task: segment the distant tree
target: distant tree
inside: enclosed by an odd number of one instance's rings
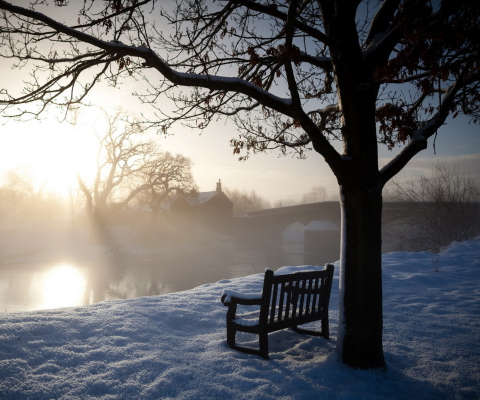
[[[454,241],[462,241],[470,239],[480,234],[480,181],[467,174],[460,172],[458,166],[448,166],[443,162],[437,162],[430,175],[420,174],[414,178],[402,183],[395,181],[395,197],[403,201],[411,202],[416,206],[412,215],[403,220],[403,225],[396,225],[395,234],[401,238],[406,250],[416,251],[429,249],[437,251],[442,247],[450,244]]]
[[[180,0],[170,3],[148,0],[119,0],[72,2],[54,0],[55,5],[65,7],[63,24],[45,14],[54,15],[44,1],[33,2],[28,9],[1,0],[0,36],[2,57],[14,59],[16,68],[32,68],[32,81],[20,86],[22,92],[3,93],[0,103],[13,108],[10,116],[37,115],[46,107],[56,104],[66,110],[82,102],[100,78],[116,85],[124,78],[134,77],[147,83],[147,90],[141,98],[157,107],[158,115],[150,124],[164,131],[177,120],[202,130],[219,116],[232,117],[241,133],[231,141],[235,153],[245,159],[254,153],[277,149],[282,154],[293,152],[302,158],[312,149],[324,159],[335,175],[339,184],[343,219],[338,345],[338,352],[343,362],[355,368],[385,368],[383,349],[381,242],[382,189],[415,155],[426,148],[429,139],[442,130],[448,117],[463,113],[477,122],[480,112],[480,2],[469,0],[416,0],[352,1],[332,0],[304,1],[258,0]],[[380,170],[378,164],[378,142],[388,147],[400,146],[404,149]],[[164,103],[157,100],[164,93],[178,107],[173,115],[165,115]],[[39,103],[39,109],[17,106],[31,102]],[[330,142],[343,141],[341,153]],[[180,86],[192,88],[188,94]]]
[[[327,192],[325,188],[321,186],[316,186],[318,187],[312,187],[312,188],[310,192],[303,195],[301,199],[301,204],[305,204],[319,202],[327,201],[328,200],[328,196]]]
[[[46,184],[35,185],[35,174],[32,166],[28,165],[24,165],[6,171],[2,177],[2,184],[0,187],[0,200],[6,213],[3,219],[5,221],[32,225],[51,221],[57,218],[65,217],[64,210],[64,205],[59,197],[45,190]]]
[[[159,213],[162,208],[162,202],[173,195],[177,195],[181,193],[188,193],[196,188],[191,170],[192,164],[190,159],[180,154],[173,155],[169,152],[159,152],[137,175],[138,181],[136,188],[132,189],[129,196],[123,202],[125,205],[139,193],[143,192],[141,203],[149,205],[152,213],[152,222],[156,223]]]
[[[318,202],[325,201],[329,200],[329,197],[325,188],[320,186],[316,186],[311,189],[308,193],[304,193],[299,199],[291,198],[285,198],[279,199],[274,202],[274,208],[286,207],[296,205],[312,203]]]
[[[241,216],[246,215],[249,211],[253,211],[263,209],[270,208],[271,206],[270,202],[266,199],[257,194],[253,189],[249,192],[245,191],[241,191],[237,189],[231,189],[225,188],[223,190],[229,199],[234,203],[233,210],[233,216]]]
[[[97,135],[99,146],[96,161],[96,173],[94,179],[90,182],[86,182],[81,176],[77,176],[79,186],[85,197],[89,216],[98,228],[104,228],[110,214],[115,214],[117,218],[133,199],[142,193],[143,204],[149,204],[152,214],[152,220],[156,220],[162,201],[175,192],[188,191],[195,187],[191,170],[191,160],[179,154],[173,155],[168,152],[160,152],[155,144],[151,141],[141,141],[138,136],[143,132],[141,124],[130,118],[124,111],[118,110],[112,115],[105,114],[108,126],[106,133]]]
[[[300,203],[296,200],[292,198],[282,198],[274,201],[273,206],[276,208],[286,207],[296,205]]]
[[[112,115],[106,114],[107,130],[104,134],[97,134],[98,142],[98,149],[96,161],[96,175],[90,183],[77,174],[78,184],[86,199],[86,209],[90,220],[94,222],[96,227],[102,229],[106,226],[108,213],[108,204],[116,190],[118,191],[126,180],[143,173],[150,168],[151,159],[156,153],[156,148],[152,142],[139,141],[137,137],[142,131],[139,123],[131,119],[123,112],[118,110]],[[130,192],[126,197],[130,199],[134,196]],[[138,187],[131,191],[138,193]]]
[[[11,209],[13,213],[15,213],[20,203],[34,196],[35,190],[33,182],[33,172],[30,166],[21,166],[16,168],[8,170],[3,174],[2,185],[0,189],[0,196],[4,203],[6,203]]]

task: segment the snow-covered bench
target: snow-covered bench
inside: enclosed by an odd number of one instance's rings
[[[300,333],[307,334],[329,338],[329,331],[328,308],[333,277],[334,266],[328,263],[323,271],[304,271],[283,275],[275,275],[272,270],[266,269],[262,293],[254,295],[243,295],[230,290],[225,290],[221,298],[222,303],[228,307],[226,318],[227,342],[230,347],[243,352],[259,355],[268,360],[268,333],[287,328],[291,328]],[[241,346],[235,344],[236,331],[259,334],[259,350]],[[260,309],[252,313],[237,315],[237,305],[258,305]],[[301,329],[296,326],[319,320],[321,321],[321,332]]]

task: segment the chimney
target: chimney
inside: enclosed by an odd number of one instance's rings
[[[216,184],[216,192],[222,192],[221,184],[221,180],[219,178],[219,180]]]

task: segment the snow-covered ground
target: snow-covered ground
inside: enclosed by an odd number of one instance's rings
[[[350,369],[338,362],[335,351],[338,295],[338,268],[336,272],[331,301],[331,340],[300,335],[290,329],[270,334],[270,361],[228,349],[225,338],[225,308],[219,301],[224,288],[247,293],[260,292],[263,274],[209,284],[188,291],[159,296],[105,302],[83,307],[11,314],[0,312],[0,399],[328,399],[480,399],[480,238],[455,244],[440,254],[399,252],[384,255],[384,346],[388,369],[385,374]],[[285,267],[287,271],[299,270],[303,267]]]

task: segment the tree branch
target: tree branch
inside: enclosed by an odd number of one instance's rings
[[[265,5],[249,0],[232,0],[228,2],[235,4],[239,4],[251,10],[257,11],[263,14],[271,16],[276,18],[282,21],[287,22],[288,15],[278,10],[276,6]],[[326,35],[320,31],[301,22],[297,20],[295,22],[295,27],[301,31],[309,35],[330,47],[335,46],[335,43]]]
[[[291,117],[291,101],[287,99],[283,99],[268,92],[243,79],[210,75],[201,75],[177,72],[165,61],[149,48],[142,46],[128,46],[118,41],[108,42],[104,41],[86,33],[78,31],[56,21],[38,12],[13,5],[5,1],[0,0],[0,9],[2,9],[40,21],[59,32],[63,33],[78,40],[102,49],[111,54],[127,55],[144,59],[146,61],[145,65],[156,69],[167,79],[176,85],[195,87],[201,87],[212,90],[221,90],[232,91],[244,94],[253,98],[265,105],[286,115]]]
[[[427,148],[428,139],[442,126],[449,114],[451,108],[456,99],[456,95],[461,89],[469,84],[480,80],[480,73],[466,77],[467,73],[466,71],[447,89],[443,97],[441,106],[435,115],[421,127],[412,132],[410,141],[399,154],[380,170],[380,176],[382,187],[394,176],[417,154],[421,151]]]

